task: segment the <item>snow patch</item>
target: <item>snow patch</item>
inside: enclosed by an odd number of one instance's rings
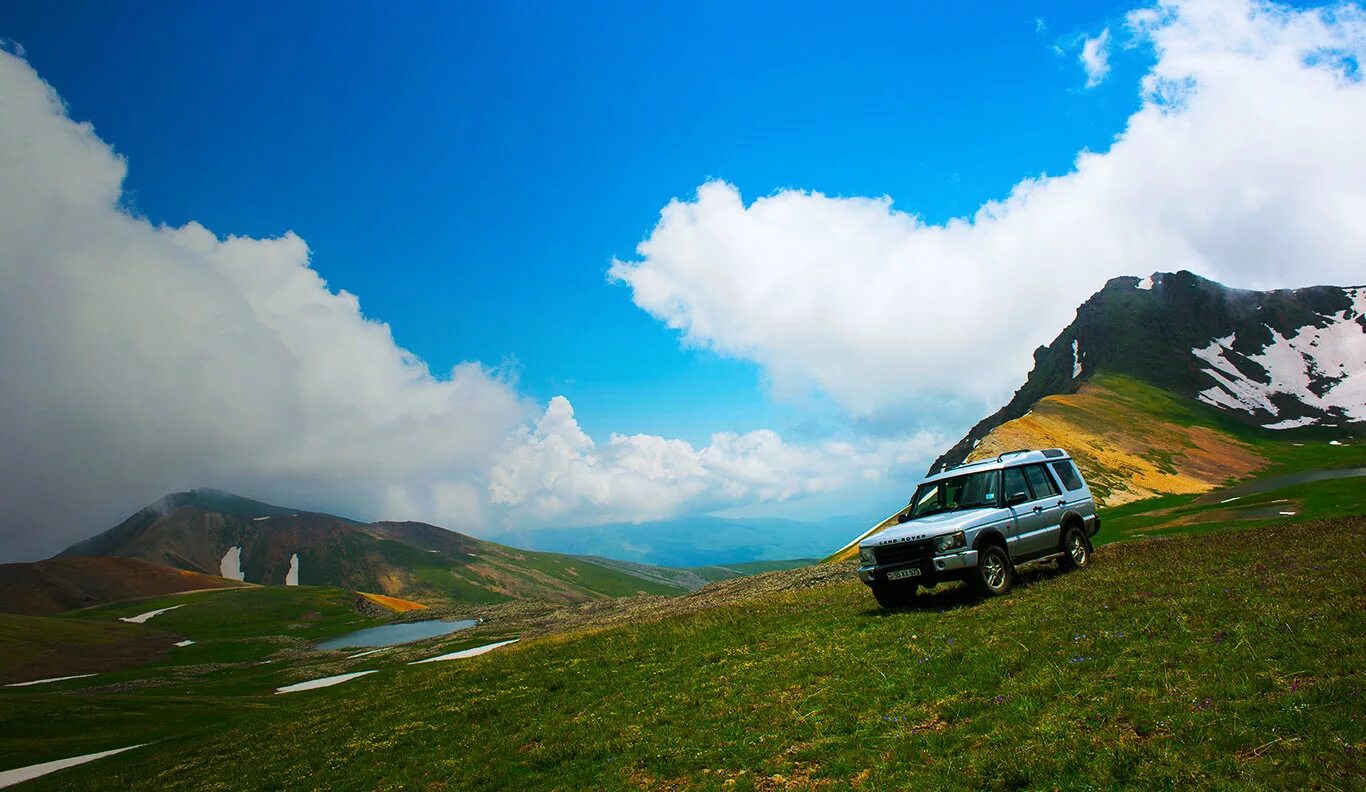
[[[1198,399],[1215,406],[1254,413],[1262,410],[1275,417],[1279,412],[1269,398],[1278,394],[1288,395],[1314,410],[1328,414],[1339,412],[1352,421],[1366,421],[1366,332],[1357,321],[1366,310],[1366,288],[1347,290],[1353,301],[1352,306],[1328,318],[1328,326],[1305,325],[1287,336],[1267,326],[1272,339],[1261,351],[1245,358],[1261,367],[1266,373],[1266,381],[1257,380],[1242,372],[1228,355],[1235,339],[1233,335],[1213,341],[1203,348],[1192,348],[1191,353],[1211,366],[1202,370],[1218,384],[1199,393]],[[1308,424],[1291,422],[1287,419],[1267,426],[1274,429]]]
[[[360,652],[359,653],[347,656],[346,659],[355,659],[375,654],[384,651],[389,647],[379,647],[381,648],[372,649]]]
[[[1152,290],[1154,283],[1153,275],[1149,275],[1137,284],[1135,288],[1142,290]]]
[[[1339,446],[1344,445],[1339,441],[1335,440],[1331,440],[1328,444],[1334,446]]]
[[[376,673],[377,669],[330,676],[276,688],[276,694],[284,694],[327,687],[343,683],[368,674]]]
[[[294,553],[291,557],[290,566],[285,578],[285,586],[299,586],[299,557],[298,553]]]
[[[139,744],[121,748],[83,755],[9,770],[0,772],[0,787],[7,787],[33,779],[53,772],[99,759],[141,747],[146,744]]]
[[[42,679],[24,682],[7,684],[3,687],[22,687],[49,683],[89,677],[97,675],[93,673]]]
[[[428,658],[407,663],[411,665],[468,658],[480,655],[509,644],[515,643],[520,639],[511,639],[503,641]]]
[[[220,561],[220,576],[226,578],[245,582],[241,567],[241,546],[235,546],[228,549],[224,556]]]
[[[141,624],[158,615],[185,606],[181,604],[155,610],[129,617],[120,617],[119,620],[130,623]]]
[[[1077,378],[1081,375],[1082,369],[1079,353],[1079,341],[1074,339],[1072,343],[1072,350],[1074,359],[1073,374],[1073,379]]]
[[[1280,511],[1279,514],[1285,516],[1293,516],[1297,513],[1296,512],[1290,511]]]
[[[253,521],[262,521],[269,520],[271,516],[262,516],[253,518],[252,517]]]
[[[187,639],[172,644],[177,647],[185,647],[193,644],[196,642]]]
[[[1317,423],[1316,419],[1309,417],[1290,419],[1283,420],[1272,424],[1264,424],[1262,428],[1274,430],[1281,430],[1306,426]]]

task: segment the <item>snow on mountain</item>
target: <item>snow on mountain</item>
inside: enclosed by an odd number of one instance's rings
[[[1253,414],[1265,413],[1279,420],[1262,423],[1263,428],[1280,430],[1325,422],[1366,421],[1366,311],[1366,288],[1346,289],[1352,305],[1336,314],[1321,315],[1322,322],[1311,323],[1285,334],[1268,325],[1264,325],[1272,340],[1254,355],[1235,352],[1237,333],[1215,339],[1205,346],[1192,348],[1191,353],[1210,366],[1202,371],[1216,383],[1196,395],[1200,400],[1217,407]],[[1272,398],[1280,394],[1293,398],[1309,415],[1283,417],[1283,408]]]

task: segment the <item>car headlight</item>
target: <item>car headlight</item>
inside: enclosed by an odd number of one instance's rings
[[[872,547],[859,547],[859,559],[862,564],[873,565],[876,561]]]
[[[935,538],[935,544],[936,552],[940,553],[944,553],[954,549],[964,547],[966,544],[964,532],[958,531],[953,533],[941,536]]]

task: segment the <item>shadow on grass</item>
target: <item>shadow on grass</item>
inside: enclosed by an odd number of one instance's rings
[[[906,612],[945,612],[982,603],[984,599],[969,586],[960,582],[943,582],[930,589],[920,590],[905,607],[894,609],[885,609],[875,604],[863,613],[864,616],[877,618],[893,616]],[[1004,595],[1007,600],[1016,592],[1061,576],[1068,573],[1056,559],[1027,565],[1017,570],[1012,592]]]

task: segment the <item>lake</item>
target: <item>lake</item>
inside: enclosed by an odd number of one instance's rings
[[[384,625],[360,630],[320,642],[316,646],[320,649],[333,649],[386,647],[439,636],[474,626],[478,623],[474,620],[445,621],[441,620],[425,620]]]

